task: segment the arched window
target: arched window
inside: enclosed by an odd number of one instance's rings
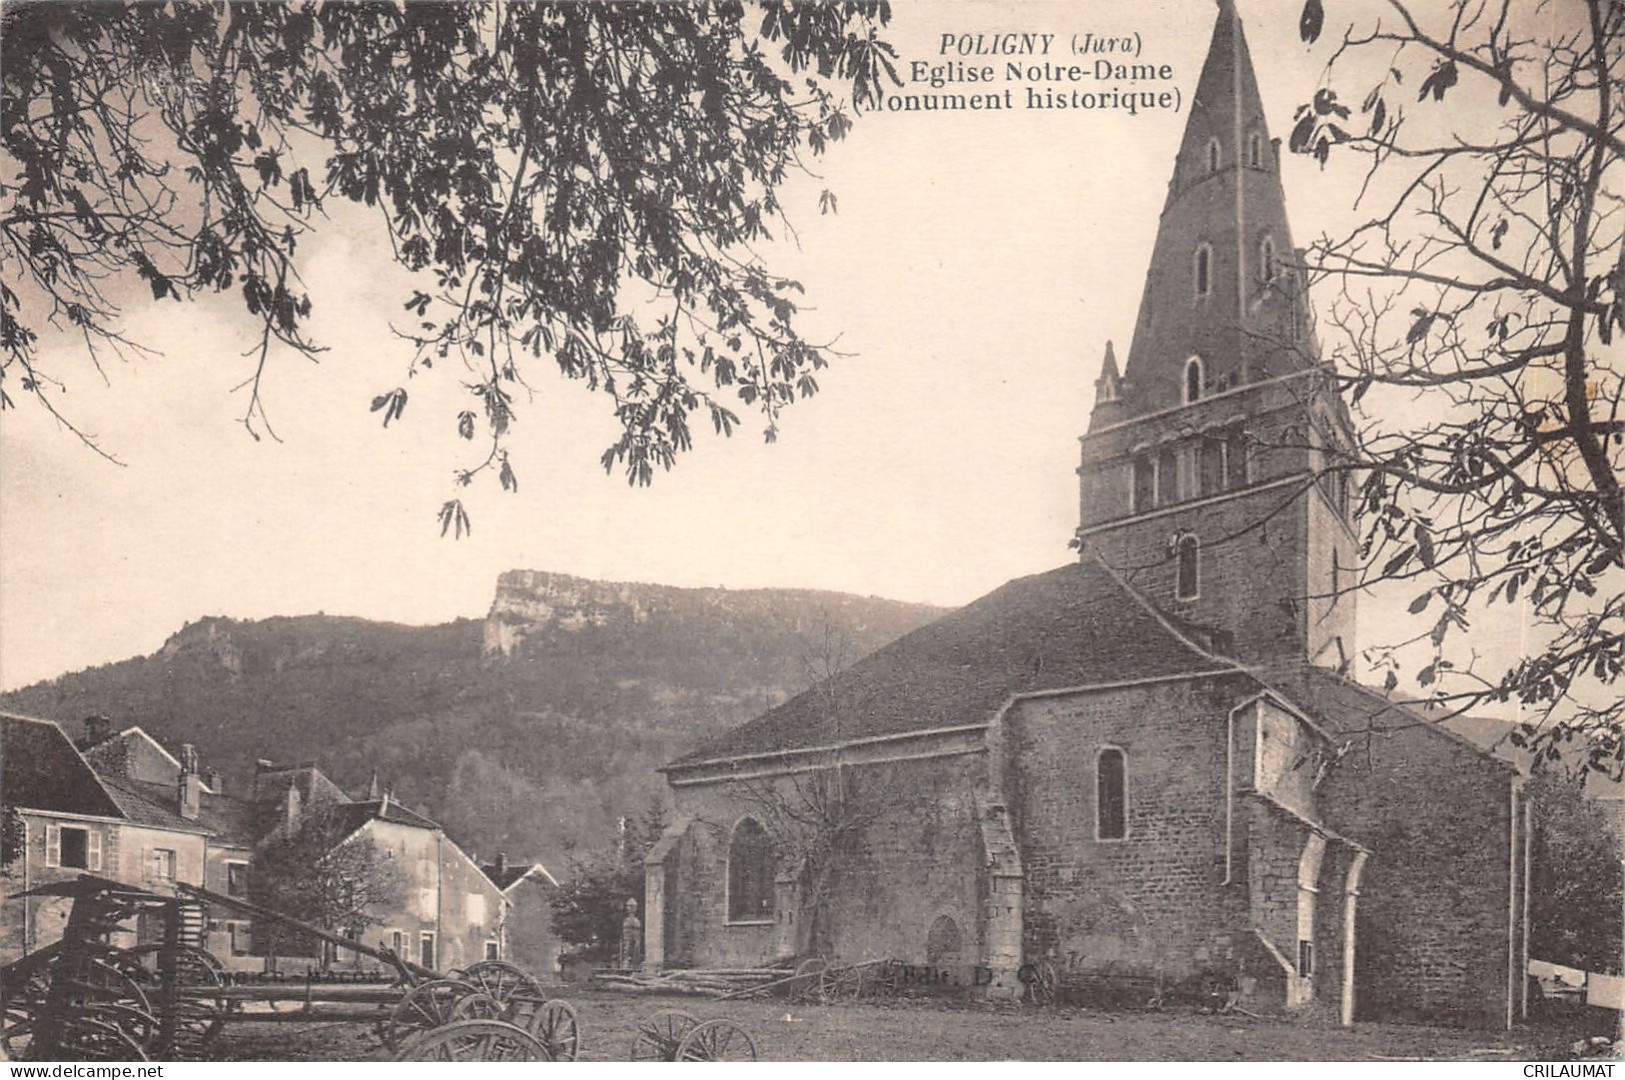
[[[1220,142],[1216,139],[1211,139],[1208,148],[1208,171],[1210,175],[1218,173],[1220,160]]]
[[[1262,135],[1254,131],[1249,138],[1249,166],[1260,169],[1263,165]]]
[[[1176,598],[1180,600],[1194,600],[1199,594],[1199,540],[1194,534],[1186,534],[1177,539],[1177,560]]]
[[[1204,388],[1204,374],[1202,362],[1199,356],[1193,356],[1189,358],[1185,367],[1184,402],[1188,404],[1197,401],[1203,396]]]
[[[733,922],[767,920],[773,917],[774,862],[770,838],[761,825],[752,818],[745,817],[735,826],[730,840],[727,873],[727,894],[728,919]]]
[[[1262,241],[1260,247],[1260,274],[1261,280],[1267,283],[1275,280],[1277,268],[1276,261],[1275,245],[1271,237],[1266,236]]]
[[[1097,755],[1096,793],[1097,797],[1096,840],[1123,840],[1126,836],[1127,817],[1126,756],[1122,749],[1115,747],[1103,747]]]
[[[1198,297],[1204,297],[1210,294],[1211,288],[1211,249],[1209,245],[1203,244],[1196,250],[1194,263],[1195,281],[1195,292]]]

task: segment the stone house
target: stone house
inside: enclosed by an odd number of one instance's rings
[[[503,956],[540,978],[548,979],[558,975],[563,943],[553,929],[551,899],[558,891],[559,883],[541,863],[510,863],[505,853],[499,853],[493,863],[481,863],[481,869],[502,894],[508,906],[509,916],[504,928]]]
[[[114,733],[102,718],[91,718],[77,746],[55,722],[3,714],[0,762],[6,804],[17,807],[25,827],[24,857],[8,868],[6,895],[88,871],[157,891],[171,891],[177,882],[196,884],[227,896],[246,896],[249,868],[267,840],[297,828],[317,807],[332,811],[344,840],[366,836],[400,869],[405,884],[399,904],[369,914],[380,921],[366,934],[367,944],[383,944],[429,966],[462,967],[486,957],[505,957],[502,943],[509,906],[503,894],[437,824],[374,788],[354,799],[312,763],[286,766],[262,760],[243,795],[230,794],[220,773],[202,771],[192,746],[173,755],[137,725]],[[67,917],[67,900],[32,897],[5,900],[0,908],[0,960],[9,960],[57,940]],[[258,971],[266,966],[265,950],[254,946],[253,920],[219,905],[209,913],[206,947],[229,970]],[[377,967],[373,959],[329,949],[323,959],[339,966]],[[133,945],[156,936],[156,928],[138,926],[116,945]]]
[[[1528,819],[1519,771],[1347,674],[1355,649],[1358,546],[1347,475],[1333,467],[1350,436],[1348,415],[1319,353],[1287,223],[1277,141],[1270,139],[1240,19],[1224,0],[1178,151],[1126,366],[1108,343],[1081,457],[1079,561],[1013,582],[878,651],[822,684],[665,766],[675,818],[647,858],[646,955],[651,965],[749,965],[797,955],[903,959],[915,977],[1011,996],[1051,968],[1065,991],[1141,994],[1212,984],[1233,987],[1255,1008],[1324,1013],[1342,1020],[1399,1015],[1508,1026],[1524,1007]]]

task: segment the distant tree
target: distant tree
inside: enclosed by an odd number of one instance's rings
[[[0,867],[7,867],[24,855],[26,842],[26,826],[17,808],[8,804],[0,803]]]
[[[250,866],[248,884],[250,898],[257,904],[332,932],[359,939],[366,929],[380,922],[376,912],[401,905],[408,884],[396,862],[385,858],[371,838],[345,832],[336,813],[324,807],[308,814],[296,831],[272,839],[256,855]],[[314,946],[304,934],[262,920],[253,927],[255,946],[268,955],[314,955]]]
[[[665,829],[666,815],[658,800],[636,821],[624,819],[613,846],[568,857],[565,879],[550,897],[553,930],[564,941],[592,960],[605,962],[616,956],[628,899],[637,900],[641,919],[645,879],[643,860]]]
[[[1555,776],[1536,777],[1529,789],[1535,829],[1531,851],[1531,955],[1537,958],[1590,971],[1619,973],[1625,928],[1622,924],[1622,859],[1625,855],[1625,839],[1601,806],[1584,795],[1582,782]]]
[[[1359,223],[1343,235],[1322,237],[1306,253],[1307,270],[1321,292],[1327,338],[1361,420],[1360,444],[1327,464],[1364,476],[1357,495],[1364,529],[1365,581],[1415,582],[1411,611],[1428,626],[1413,642],[1386,641],[1374,654],[1396,684],[1402,664],[1446,711],[1515,702],[1532,718],[1518,738],[1550,761],[1569,744],[1586,745],[1586,765],[1619,776],[1625,768],[1625,695],[1619,691],[1625,664],[1625,371],[1616,337],[1625,327],[1625,5],[1606,0],[1533,5],[1462,0],[1423,5],[1401,0],[1350,6],[1308,0],[1299,12],[1304,40],[1319,40],[1327,9],[1358,12],[1356,23],[1330,43],[1323,83],[1296,116],[1289,150],[1342,168],[1359,189]],[[1516,630],[1525,655],[1505,669],[1486,670],[1456,646],[1474,621]]]
[[[337,200],[371,207],[398,263],[425,280],[402,296],[400,381],[384,377],[370,406],[386,426],[404,414],[410,377],[449,364],[470,396],[451,425],[485,447],[454,473],[460,485],[489,470],[506,490],[518,489],[505,441],[534,363],[545,357],[610,400],[622,433],[601,459],[640,485],[691,445],[690,416],[697,411],[724,435],[740,422],[731,405],[759,411],[771,441],[781,408],[812,392],[829,353],[797,331],[798,284],[770,272],[750,248],[785,224],[779,185],[851,128],[846,92],[861,106],[893,72],[893,50],[876,36],[891,14],[883,0],[656,3],[362,3],[216,4],[177,0],[166,4],[6,4],[0,29],[1,120],[7,163],[0,177],[0,373],[64,424],[62,358],[42,334],[83,343],[99,371],[102,353],[140,350],[119,326],[132,286],[160,302],[235,291],[253,327],[242,421],[253,435],[274,434],[259,392],[276,345],[314,359],[322,348],[305,334],[314,301],[301,282],[296,252]],[[468,528],[460,500],[441,508],[442,531]]]

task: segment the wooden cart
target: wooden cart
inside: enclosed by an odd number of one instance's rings
[[[515,965],[492,959],[446,975],[418,965],[385,948],[375,948],[238,898],[181,883],[170,897],[86,873],[73,880],[35,889],[21,895],[66,897],[74,901],[61,940],[0,968],[1,1041],[12,1060],[202,1060],[225,1023],[345,1022],[372,1025],[389,1052],[399,1060],[574,1060],[579,1050],[579,1023],[569,1002],[549,998],[539,981]],[[344,949],[379,960],[395,975],[389,985],[232,985],[221,965],[203,948],[207,906],[234,909],[257,920],[279,924]],[[141,918],[159,930],[159,941],[128,948],[111,944],[115,934],[131,931]]]

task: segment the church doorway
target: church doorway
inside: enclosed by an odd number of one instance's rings
[[[948,915],[940,915],[932,923],[928,931],[926,943],[926,965],[932,968],[956,968],[963,963],[962,954],[963,948],[961,932],[957,923]]]

